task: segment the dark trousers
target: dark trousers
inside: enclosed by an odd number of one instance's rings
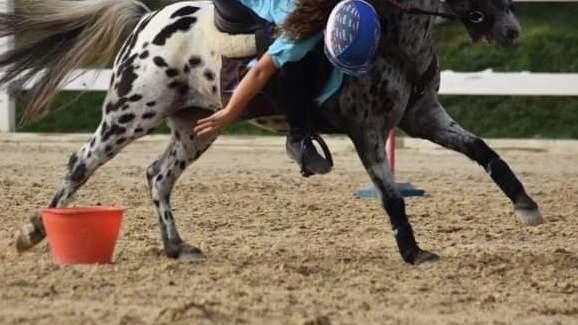
[[[279,75],[281,88],[280,91],[281,102],[292,130],[299,133],[306,132],[312,132],[312,125],[310,125],[311,115],[312,111],[315,107],[314,99],[317,94],[318,77],[320,57],[317,51],[312,51],[299,61],[287,63],[280,68]]]

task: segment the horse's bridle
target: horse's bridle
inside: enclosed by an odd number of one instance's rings
[[[397,8],[403,12],[409,14],[426,15],[442,17],[448,19],[456,19],[460,17],[452,13],[447,13],[436,11],[430,11],[415,7],[403,4],[398,1],[394,0],[384,0],[390,5]]]
[[[383,0],[392,6],[407,14],[436,16],[452,20],[460,19],[466,25],[484,33],[489,32],[493,24],[493,19],[481,10],[475,9],[470,9],[461,16],[453,13],[426,10],[404,4],[397,0]]]

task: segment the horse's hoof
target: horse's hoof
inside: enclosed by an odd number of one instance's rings
[[[18,253],[22,253],[29,250],[35,246],[39,242],[34,240],[35,236],[34,237],[35,229],[34,224],[28,224],[24,225],[16,235],[16,249]]]
[[[178,251],[175,255],[176,259],[180,261],[199,261],[205,259],[204,255],[200,249],[186,243],[181,243],[178,247]]]
[[[427,264],[431,264],[436,262],[440,259],[439,255],[436,254],[428,251],[420,250],[416,255],[413,264],[416,265]]]
[[[522,223],[523,224],[527,226],[536,226],[541,224],[545,222],[539,210],[537,209],[515,209],[515,212],[518,217],[518,218]]]

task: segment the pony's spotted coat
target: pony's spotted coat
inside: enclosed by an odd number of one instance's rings
[[[170,142],[162,155],[148,167],[146,174],[153,203],[160,221],[162,238],[167,256],[175,258],[194,258],[202,255],[198,249],[185,243],[179,235],[170,203],[170,194],[175,183],[184,170],[208,149],[216,137],[200,138],[193,133],[194,122],[222,106],[220,85],[221,53],[203,26],[212,25],[213,11],[211,2],[180,2],[151,13],[138,2],[129,0],[84,1],[44,0],[17,2],[36,10],[21,11],[34,16],[43,23],[33,27],[17,23],[25,18],[21,14],[0,16],[0,25],[4,36],[21,30],[34,31],[35,27],[45,30],[59,21],[54,17],[69,16],[69,29],[61,27],[31,46],[5,54],[0,62],[9,72],[3,83],[9,82],[27,68],[42,69],[51,64],[57,65],[43,77],[40,88],[32,93],[41,99],[35,103],[46,103],[63,76],[99,51],[100,47],[66,45],[43,57],[38,49],[54,48],[56,40],[64,35],[77,37],[80,44],[112,45],[122,40],[107,38],[99,42],[81,37],[96,37],[84,30],[114,30],[132,30],[115,59],[110,87],[103,105],[102,121],[90,141],[70,157],[67,175],[51,202],[50,207],[63,207],[96,170],[134,140],[152,132],[166,120],[173,132]],[[512,202],[526,224],[536,224],[542,221],[537,205],[526,193],[522,185],[504,161],[479,138],[463,129],[449,117],[438,100],[439,74],[437,70],[420,85],[415,84],[432,66],[435,55],[432,33],[434,22],[433,17],[404,15],[384,1],[374,1],[384,29],[381,46],[372,69],[365,77],[346,79],[340,91],[321,107],[319,115],[326,124],[350,137],[368,174],[379,191],[384,208],[389,216],[401,255],[406,262],[415,264],[435,260],[438,256],[419,248],[405,210],[405,203],[395,185],[387,164],[385,143],[389,129],[397,126],[409,134],[429,140],[466,155],[491,172],[490,176]],[[495,22],[491,29],[466,24],[470,32],[485,33],[502,43],[510,43],[517,34],[519,27],[507,0],[481,2],[472,0],[448,0],[460,17],[468,17],[471,2]],[[17,247],[21,251],[31,248],[46,236],[40,217],[34,216],[18,236]],[[414,5],[433,12],[439,8],[438,0],[418,0]],[[26,117],[39,118],[47,107],[33,105]],[[21,54],[27,54],[31,61],[21,60]],[[75,4],[72,9],[63,10],[66,4]],[[115,21],[117,26],[106,24]],[[32,55],[26,51],[37,51]]]

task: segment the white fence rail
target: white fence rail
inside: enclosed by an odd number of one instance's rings
[[[440,94],[447,95],[506,95],[529,96],[578,96],[578,73],[542,73],[520,72],[495,72],[488,70],[477,72],[457,72],[446,70],[441,72],[441,83]],[[69,78],[62,90],[75,91],[108,91],[111,74],[111,69],[95,70],[87,70],[79,69]],[[23,89],[29,89],[31,84],[24,84]]]
[[[578,73],[542,73],[520,72],[503,73],[488,70],[479,72],[464,72],[442,71],[440,93],[444,95],[508,95],[531,96],[578,96]],[[107,91],[109,84],[111,70],[78,70],[62,90]],[[14,98],[7,90],[0,90],[0,132],[14,132],[16,128],[16,108]],[[13,0],[0,1],[0,12],[13,11]],[[577,2],[578,0],[517,0],[521,2]],[[14,39],[6,37],[0,45],[4,48],[13,46]],[[23,87],[28,89],[28,84]]]

